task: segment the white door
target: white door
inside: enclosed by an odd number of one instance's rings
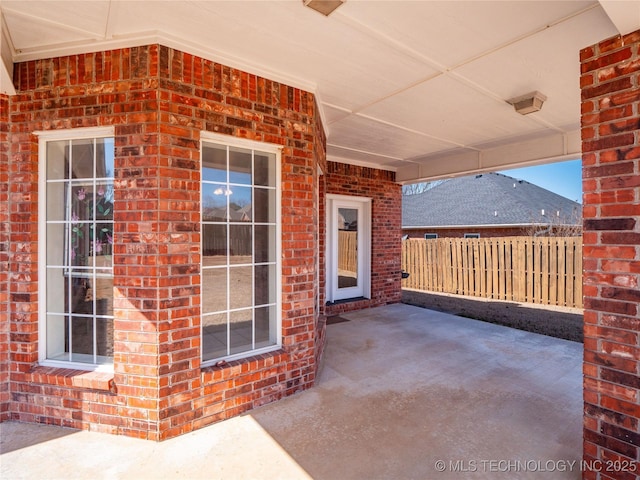
[[[370,296],[370,199],[365,198],[328,195],[328,252],[328,300],[333,301]]]

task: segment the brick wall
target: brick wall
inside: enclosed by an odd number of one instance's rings
[[[388,171],[332,162],[328,162],[324,179],[326,194],[333,194],[368,197],[372,198],[371,265],[371,299],[339,302],[326,306],[327,315],[399,302],[401,297],[401,207],[402,197],[401,186],[395,182],[395,173]]]
[[[9,137],[8,133],[9,97],[0,93],[0,421],[7,420],[10,399],[9,384],[9,295],[8,291],[9,281],[9,218],[10,214],[9,197]]]
[[[638,280],[640,276],[640,112],[640,31],[621,38],[617,37],[581,50],[581,61],[584,217],[584,335],[584,398],[585,406],[584,429],[584,460],[618,461],[635,461],[636,472],[640,470],[638,462],[640,451],[640,319]],[[584,478],[638,478],[628,469],[611,472],[586,472]]]
[[[165,47],[155,45],[20,63],[15,66],[14,82],[18,93],[9,99],[11,153],[9,189],[16,193],[11,222],[11,323],[16,331],[11,342],[11,418],[23,421],[51,423],[161,440],[237,414],[313,385],[324,338],[318,303],[318,167],[324,164],[325,143],[314,97],[309,93]],[[37,268],[37,140],[32,131],[107,125],[115,126],[114,277],[114,375],[38,367]],[[200,132],[204,130],[282,145],[282,350],[230,363],[221,367],[200,368],[200,235],[199,230]]]

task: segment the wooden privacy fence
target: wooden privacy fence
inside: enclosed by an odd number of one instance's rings
[[[353,272],[357,272],[357,231],[353,231],[339,230],[338,235],[338,267],[339,271]]]
[[[422,239],[410,239],[403,241],[402,258],[402,268],[411,275],[402,281],[403,287],[415,289],[505,300],[582,308],[582,237],[500,237],[480,239],[444,238],[426,240]]]

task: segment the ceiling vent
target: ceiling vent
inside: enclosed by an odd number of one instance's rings
[[[524,95],[507,100],[507,103],[513,105],[516,111],[521,114],[524,115],[540,111],[544,103],[547,99],[547,97],[538,91],[536,91]]]
[[[328,16],[341,5],[344,3],[344,0],[303,0],[303,4],[308,7],[326,16]]]

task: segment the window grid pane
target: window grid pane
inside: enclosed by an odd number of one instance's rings
[[[46,216],[47,314],[47,359],[92,364],[110,364],[113,357],[113,271],[112,267],[114,146],[113,137],[47,142]]]
[[[276,315],[264,316],[265,301],[269,301],[267,307],[276,312],[275,278],[276,266],[276,155],[244,148],[226,147],[213,143],[204,143],[202,151],[202,278],[202,332],[203,342],[202,357],[204,362],[217,360],[231,356],[246,355],[255,350],[276,345]],[[261,324],[256,323],[256,311],[259,307]],[[260,208],[258,220],[256,216],[256,207]],[[259,167],[259,179],[255,177]],[[267,288],[267,292],[255,290]]]

